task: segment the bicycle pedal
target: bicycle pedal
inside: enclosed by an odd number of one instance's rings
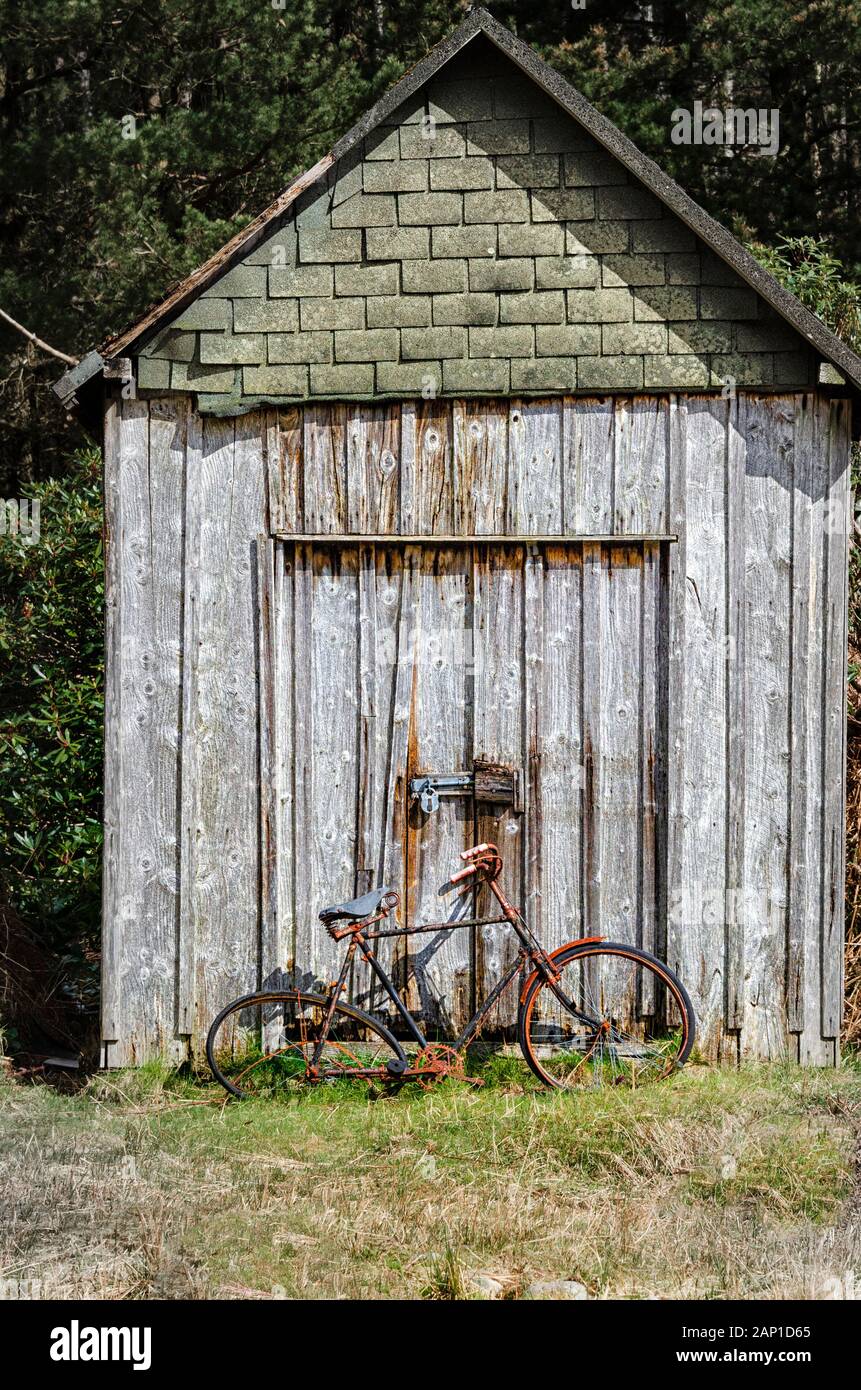
[[[408,1061],[395,1058],[390,1060],[386,1064],[386,1069],[389,1074],[393,1076],[401,1076],[408,1068]]]

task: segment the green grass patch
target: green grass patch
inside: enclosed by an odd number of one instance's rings
[[[536,1279],[576,1279],[595,1297],[815,1297],[819,1285],[861,1265],[853,1203],[853,1153],[861,1104],[861,1072],[854,1066],[831,1072],[780,1066],[724,1070],[696,1067],[645,1091],[548,1092],[531,1087],[515,1058],[495,1053],[481,1066],[483,1088],[452,1080],[425,1090],[413,1084],[376,1095],[353,1082],[268,1101],[229,1101],[216,1086],[158,1066],[96,1076],[78,1096],[61,1096],[46,1088],[0,1083],[0,1153],[5,1221],[0,1256],[3,1278],[42,1279],[52,1296],[150,1297],[459,1298],[480,1296],[482,1272],[516,1298]]]

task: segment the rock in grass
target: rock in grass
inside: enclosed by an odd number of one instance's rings
[[[491,1299],[500,1298],[504,1291],[504,1284],[492,1276],[482,1272],[469,1272],[464,1275],[464,1283],[470,1292],[477,1293],[484,1298]]]
[[[588,1299],[588,1293],[585,1287],[576,1281],[564,1280],[547,1280],[534,1282],[528,1286],[526,1293],[527,1297],[534,1299],[583,1300]]]

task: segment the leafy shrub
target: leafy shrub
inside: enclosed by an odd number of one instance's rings
[[[779,238],[777,244],[771,247],[755,242],[749,248],[763,266],[809,309],[816,314],[853,350],[861,352],[861,286],[850,279],[841,261],[832,254],[826,239],[809,236]]]
[[[5,670],[0,694],[0,892],[7,903],[37,926],[43,944],[70,962],[93,958],[98,945],[102,795],[103,641],[103,579],[101,461],[97,450],[76,454],[64,476],[31,487],[30,495],[41,503],[39,539],[13,534],[0,535],[0,571],[3,597],[0,606],[0,660]]]

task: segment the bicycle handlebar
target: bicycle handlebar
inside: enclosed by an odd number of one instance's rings
[[[498,878],[503,866],[502,858],[496,845],[492,843],[483,843],[460,853],[460,858],[469,862],[467,868],[459,871],[451,876],[451,882],[456,883],[463,880],[473,874],[482,871],[489,882],[493,882]]]
[[[465,879],[477,871],[477,865],[470,865],[465,868],[451,875],[450,881],[452,884],[457,883]]]
[[[459,853],[462,860],[470,860],[479,858],[487,854],[488,852],[498,856],[498,850],[496,845],[489,843],[483,843]]]

